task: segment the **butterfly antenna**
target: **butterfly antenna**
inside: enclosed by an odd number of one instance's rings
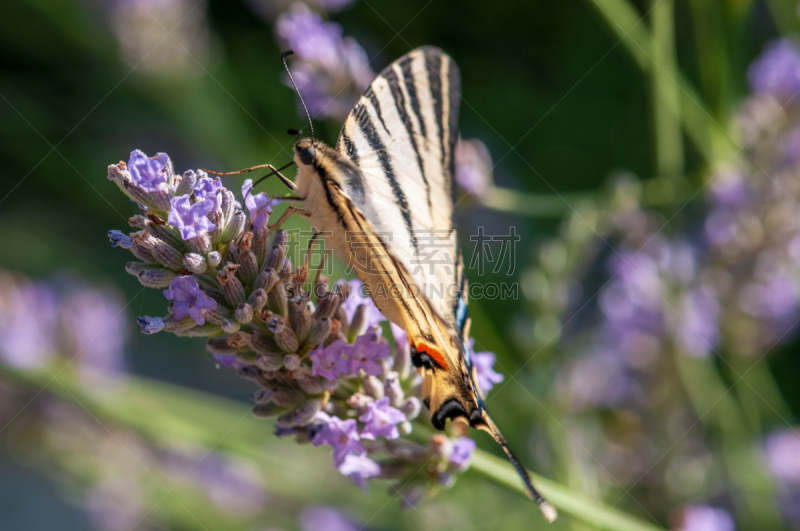
[[[508,459],[524,482],[527,496],[536,502],[547,521],[552,523],[557,517],[557,511],[537,490],[533,485],[531,478],[527,471],[521,464],[516,456],[509,446],[497,427],[488,415],[486,411],[484,411],[483,419],[486,423],[475,427],[477,427],[489,433],[502,448],[506,454]]]
[[[313,126],[310,114],[307,107],[297,86],[292,76],[286,60],[286,57],[295,53],[292,49],[284,51],[281,55],[281,59],[291,82],[294,87],[304,109],[308,119],[309,125],[311,131],[311,135],[312,141],[315,141]]]

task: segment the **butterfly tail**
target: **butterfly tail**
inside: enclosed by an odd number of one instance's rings
[[[532,500],[536,502],[547,521],[552,522],[556,519],[558,515],[556,510],[535,488],[528,472],[521,464],[501,433],[488,414],[484,411],[483,419],[484,423],[475,427],[490,434],[502,448],[506,454],[508,459],[516,470],[525,485],[526,493]]]

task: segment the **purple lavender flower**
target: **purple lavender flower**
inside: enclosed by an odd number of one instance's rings
[[[358,431],[356,420],[352,419],[343,420],[337,417],[325,415],[326,421],[315,435],[312,442],[316,446],[326,444],[333,447],[332,454],[334,458],[334,462],[337,467],[342,465],[348,455],[357,455],[361,456],[366,455],[366,451],[359,441],[360,437]]]
[[[208,199],[212,200],[214,207],[210,210],[214,210],[218,208],[220,204],[220,194],[224,189],[224,188],[219,177],[212,179],[205,174],[205,172],[200,171],[201,176],[197,181],[194,190],[195,196],[199,202]]]
[[[375,441],[378,436],[382,436],[388,439],[395,439],[399,437],[399,431],[396,425],[406,420],[406,416],[399,410],[389,405],[389,397],[385,397],[380,400],[367,404],[367,411],[359,417],[360,421],[366,423],[361,433],[362,438]]]
[[[453,441],[453,449],[448,461],[460,470],[468,467],[473,452],[476,448],[476,442],[472,439],[468,437],[462,437]]]
[[[218,507],[231,514],[246,517],[256,514],[262,509],[267,498],[267,493],[260,475],[250,462],[212,453],[202,458],[196,468],[196,472],[201,483],[212,502]]]
[[[377,307],[372,299],[364,294],[362,282],[357,279],[353,279],[348,282],[350,287],[350,293],[347,299],[343,301],[341,305],[349,321],[353,321],[352,320],[358,307],[362,305],[366,305],[366,324],[368,328],[378,325],[386,319]]]
[[[375,376],[379,375],[384,371],[378,360],[388,358],[391,353],[391,348],[388,344],[376,342],[379,336],[375,328],[358,337],[348,353],[350,364],[350,374],[357,375],[361,369],[368,375]]]
[[[54,356],[57,350],[56,334],[58,315],[57,299],[52,291],[43,286],[24,284],[16,286],[9,282],[8,291],[11,295],[7,297],[5,291],[0,302],[0,357],[10,366],[21,369],[37,369]]]
[[[800,433],[795,428],[777,431],[770,434],[766,439],[764,447],[764,453],[769,470],[774,477],[787,484],[800,485]]]
[[[273,207],[280,203],[281,199],[270,199],[266,193],[252,194],[250,193],[253,187],[253,183],[251,179],[246,179],[242,187],[242,195],[245,199],[245,204],[248,208],[254,229],[263,229],[267,227],[269,217],[273,211]]]
[[[729,170],[727,171],[720,171],[715,175],[710,184],[710,197],[713,202],[718,205],[732,207],[737,207],[749,203],[752,194],[748,185],[745,181],[742,172],[738,170]]]
[[[156,317],[145,316],[141,317],[137,317],[137,323],[141,328],[141,332],[147,335],[150,335],[159,332],[165,327],[165,323],[162,317]]]
[[[738,228],[736,217],[731,211],[725,208],[719,208],[714,211],[707,217],[704,225],[706,238],[711,245],[716,246],[722,246],[736,237]]]
[[[215,200],[203,200],[191,205],[189,194],[171,198],[171,208],[168,217],[169,224],[176,227],[180,230],[182,238],[186,240],[199,236],[215,229],[216,225],[209,220],[207,216],[214,208],[215,204]]]
[[[706,357],[715,348],[719,341],[720,335],[718,324],[719,304],[713,294],[709,290],[700,288],[691,290],[683,294],[680,302],[678,324],[678,342],[681,347],[682,352],[694,357]]]
[[[374,461],[364,456],[349,454],[345,458],[342,464],[338,467],[341,474],[351,479],[353,483],[362,488],[364,492],[368,491],[366,480],[380,475],[380,466]]]
[[[765,282],[749,284],[742,289],[740,296],[740,305],[745,312],[752,315],[771,319],[792,318],[798,311],[798,284],[790,277],[781,273],[776,273],[767,278]]]
[[[238,368],[247,366],[248,365],[239,361],[236,355],[232,354],[213,354],[212,356],[214,359],[220,366]]]
[[[492,161],[490,153],[484,143],[477,139],[459,140],[456,149],[456,160],[455,179],[458,184],[466,193],[477,196],[482,195],[491,186],[492,168]]]
[[[764,51],[758,59],[751,64],[748,70],[748,78],[752,92],[756,94],[768,94],[781,99],[792,99],[800,90],[800,50],[796,44],[787,39],[776,39],[767,44]]]
[[[334,507],[324,506],[306,506],[301,511],[299,517],[299,526],[302,531],[317,531],[321,530],[332,531],[359,531],[360,527],[351,520],[346,517]]]
[[[734,521],[728,512],[722,509],[701,505],[692,505],[684,508],[682,514],[682,521],[680,527],[676,528],[680,531],[734,531],[735,527]]]
[[[350,362],[343,356],[352,349],[344,340],[338,340],[323,349],[320,344],[320,348],[310,353],[309,357],[312,361],[312,375],[317,376],[323,376],[329,380],[333,381],[337,379],[338,375],[348,373],[350,366]]]
[[[165,153],[159,153],[152,158],[148,157],[140,150],[135,150],[131,152],[127,167],[135,184],[146,192],[154,192],[162,189],[166,186],[167,182],[166,170],[169,163],[169,156]]]
[[[174,316],[176,320],[180,320],[189,315],[198,325],[202,325],[206,322],[203,314],[208,310],[216,308],[217,304],[215,300],[209,297],[200,289],[196,279],[191,276],[179,276],[172,280],[168,289],[163,291],[166,299],[174,301],[173,310]]]
[[[493,368],[496,361],[496,355],[491,352],[478,352],[471,355],[473,365],[477,374],[478,385],[482,393],[486,394],[492,389],[494,385],[504,381],[504,375],[496,372]]]

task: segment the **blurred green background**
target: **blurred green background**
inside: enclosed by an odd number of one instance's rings
[[[125,228],[134,206],[106,179],[106,166],[128,158],[131,149],[169,153],[178,171],[193,168],[233,170],[257,164],[289,162],[292,139],[285,129],[304,127],[292,91],[284,86],[273,17],[289,5],[280,1],[114,0],[12,0],[0,3],[0,165],[3,174],[0,195],[1,268],[37,279],[72,270],[90,281],[117,286],[124,292],[130,315],[162,315],[165,302],[155,290],[145,290],[123,270],[128,254],[108,246],[107,230]],[[469,237],[480,225],[499,234],[514,224],[521,236],[513,282],[537,259],[539,243],[557,232],[564,198],[590,197],[604,188],[609,175],[624,169],[649,182],[680,174],[669,188],[658,188],[653,197],[678,202],[702,183],[702,175],[728,148],[712,133],[697,143],[686,130],[677,137],[679,162],[665,150],[664,119],[653,69],[632,40],[656,32],[654,14],[665,7],[674,17],[675,63],[710,113],[699,118],[728,126],[733,112],[747,93],[746,68],[770,38],[800,29],[793,1],[686,0],[651,2],[584,1],[572,2],[519,1],[471,2],[357,0],[347,9],[329,15],[364,47],[374,72],[415,47],[429,43],[447,50],[461,69],[463,95],[460,127],[464,138],[480,137],[495,157],[494,184],[555,206],[547,215],[528,215],[523,208],[485,208],[467,200],[460,217],[462,245],[471,249]],[[271,426],[248,417],[250,390],[232,371],[217,370],[200,340],[134,334],[126,346],[132,373],[156,379],[223,397],[213,404],[245,419],[233,426],[209,404],[207,442],[224,434],[222,447],[235,452],[240,440],[257,441],[267,465],[267,488],[280,493],[270,520],[231,528],[225,519],[205,525],[185,517],[168,496],[156,521],[143,521],[147,529],[245,529],[292,528],[295,513],[306,502],[334,504],[374,529],[527,529],[533,509],[522,496],[468,471],[455,486],[414,511],[401,512],[378,485],[366,497],[335,473],[322,449],[300,448],[272,437]],[[0,527],[7,529],[85,529],[89,525],[71,493],[70,480],[12,451],[0,432]],[[497,353],[500,366],[513,373],[531,356],[514,336],[522,301],[474,301],[473,334],[484,348]],[[511,385],[491,402],[495,417],[514,447],[545,476],[556,477],[530,437],[546,414],[520,386]],[[800,396],[794,376],[800,368],[794,341],[769,358],[783,394],[795,415],[800,411]],[[98,406],[93,415],[126,431],[126,405]],[[540,380],[536,361],[527,364],[519,379],[539,395],[546,395],[550,382]],[[317,136],[333,144],[341,123],[335,120],[318,120]],[[171,430],[132,424],[144,439],[170,439]],[[179,24],[171,36],[136,10],[163,12],[163,26]],[[647,518],[635,500],[625,497],[617,507]],[[557,528],[587,529],[565,517]],[[479,446],[497,454],[490,441],[477,435]],[[46,392],[71,398],[54,384]],[[242,178],[232,177],[225,184],[236,190]],[[275,181],[263,189],[283,193]],[[17,383],[37,392],[36,382]],[[165,406],[179,421],[182,411]]]

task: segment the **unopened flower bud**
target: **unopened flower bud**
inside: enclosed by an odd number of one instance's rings
[[[217,304],[215,307],[205,311],[204,316],[206,321],[210,322],[217,325],[221,325],[224,321],[230,317],[230,311],[222,305]]]
[[[264,404],[260,404],[253,407],[252,412],[256,417],[263,418],[271,418],[285,413],[287,409],[286,407],[279,406],[273,403],[268,403]]]
[[[279,282],[279,278],[276,272],[272,269],[264,269],[257,277],[254,283],[254,288],[258,289],[262,289],[268,293]]]
[[[207,233],[201,233],[200,234],[190,239],[186,240],[186,242],[191,250],[197,253],[202,255],[206,255],[211,252],[213,248],[211,240]]]
[[[259,389],[249,396],[250,400],[258,404],[266,404],[272,401],[274,395],[274,391],[265,389]]]
[[[149,224],[151,223],[145,216],[141,215],[134,215],[128,219],[129,226],[140,229],[146,229]]]
[[[118,230],[110,230],[108,234],[112,247],[116,247],[118,246],[124,249],[130,249],[134,245],[133,241],[131,237]]]
[[[147,335],[151,335],[160,331],[164,328],[165,324],[163,319],[159,317],[154,317],[144,316],[142,317],[137,317],[137,323],[141,328],[141,332]]]
[[[147,263],[152,264],[157,264],[158,262],[155,258],[150,250],[143,247],[135,244],[129,249],[134,256],[140,260]]]
[[[412,396],[405,399],[402,404],[399,408],[406,416],[408,420],[414,420],[419,414],[421,410],[421,405],[420,400],[416,397]]]
[[[182,250],[184,247],[184,243],[176,229],[167,225],[163,225],[147,220],[146,231],[154,237],[170,245],[177,250]]]
[[[332,318],[339,305],[339,299],[337,295],[330,292],[328,295],[318,300],[317,308],[314,313],[314,318],[318,320],[324,318]]]
[[[399,424],[398,425],[398,429],[401,435],[407,435],[411,433],[413,428],[412,427],[411,423],[408,421],[404,421]]]
[[[384,396],[384,388],[383,384],[377,377],[373,376],[367,376],[362,379],[362,383],[365,393],[376,400],[381,400]]]
[[[237,332],[240,328],[240,323],[234,319],[226,319],[221,323],[221,327],[224,332],[230,334]]]
[[[278,282],[268,293],[268,300],[267,307],[276,314],[283,316],[287,314],[288,308],[286,284]]]
[[[304,397],[299,391],[288,385],[279,383],[274,389],[273,402],[279,405],[289,407],[298,404],[305,399]]]
[[[257,261],[254,253],[248,250],[248,251],[241,253],[239,258],[239,262],[241,266],[239,273],[244,284],[251,287],[254,283],[259,273]]]
[[[291,426],[303,426],[311,422],[320,409],[320,400],[312,400],[306,402],[293,411],[279,417],[277,421],[278,425],[286,427]]]
[[[219,338],[210,338],[206,344],[206,350],[212,354],[227,355],[233,355],[240,352],[241,348],[233,346],[225,339]]]
[[[298,369],[301,365],[301,359],[298,355],[294,354],[288,354],[283,357],[283,363],[285,368],[289,371],[293,371]]]
[[[163,319],[165,331],[173,333],[180,333],[196,326],[197,324],[192,318],[187,315],[177,322],[172,315],[169,315]]]
[[[287,231],[283,230],[278,230],[274,235],[272,242],[272,246],[276,246],[285,247],[288,242],[288,235]]]
[[[252,307],[247,303],[242,303],[237,306],[234,312],[234,316],[239,323],[243,324],[247,324],[251,322],[253,318],[254,312]]]
[[[267,241],[268,237],[268,229],[264,228],[258,228],[260,229],[255,229],[252,247],[252,250],[256,257],[258,263],[263,265],[268,249]]]
[[[183,255],[174,248],[163,241],[159,240],[158,241],[151,251],[154,257],[164,266],[177,271],[183,270],[184,266],[183,261]]]
[[[228,263],[219,274],[218,272],[217,278],[221,285],[223,294],[228,305],[234,307],[241,303],[246,301],[246,294],[243,285],[235,275],[236,271],[240,266]]]
[[[226,243],[237,238],[244,230],[246,222],[246,215],[241,211],[236,211],[226,228],[224,230],[221,236],[221,242]]]
[[[276,343],[282,351],[291,353],[296,351],[299,346],[299,343],[293,330],[289,327],[281,316],[275,315],[267,325],[268,330],[272,332]]]
[[[227,225],[231,220],[234,213],[235,200],[234,196],[232,192],[227,190],[221,194],[220,208],[222,212],[223,216],[224,223]]]
[[[140,271],[138,275],[138,279],[143,286],[151,288],[167,288],[173,279],[177,276],[175,272],[169,269],[163,268],[158,269],[148,269]]]
[[[326,317],[321,319],[314,325],[306,338],[306,345],[313,347],[317,346],[325,340],[330,333],[332,328],[331,320]]]
[[[152,269],[159,269],[162,267],[160,265],[148,264],[141,262],[129,262],[125,265],[125,269],[128,274],[138,277],[139,273],[145,270]]]
[[[252,340],[252,336],[250,333],[238,331],[231,334],[228,337],[225,341],[226,344],[232,347],[237,349],[241,349],[251,345]]]
[[[304,341],[309,334],[314,324],[314,320],[312,316],[312,312],[308,306],[308,301],[307,297],[295,297],[291,302],[289,306],[292,328],[299,341]]]
[[[280,357],[280,363],[282,366],[282,355],[278,354],[280,349],[274,340],[257,331],[250,334],[249,343],[251,348],[256,352],[260,354],[274,354]]]
[[[357,392],[352,395],[346,400],[347,405],[355,410],[359,415],[364,413],[368,410],[367,405],[375,401],[374,399],[362,393]]]
[[[349,325],[347,333],[348,336],[354,338],[363,334],[366,330],[368,324],[367,319],[367,311],[368,309],[366,304],[359,305],[354,313],[353,318]]]
[[[255,314],[260,314],[267,302],[268,298],[266,292],[262,289],[257,289],[251,293],[248,299],[248,304],[252,307]]]
[[[208,263],[212,268],[216,268],[220,264],[222,259],[221,255],[218,251],[214,251],[209,253],[207,257]]]
[[[207,320],[203,325],[198,325],[183,332],[178,332],[175,334],[189,337],[205,337],[221,333],[220,324],[211,322]]]
[[[207,216],[210,222],[214,225],[214,229],[209,232],[209,237],[212,243],[212,245],[220,241],[223,232],[224,222],[224,217],[220,208],[218,208],[210,212]]]
[[[326,388],[321,380],[325,378],[316,377],[309,375],[300,375],[296,380],[299,387],[305,392],[310,395],[318,395],[324,392]]]
[[[404,400],[404,393],[399,380],[399,376],[396,372],[390,371],[385,373],[384,388],[385,392],[385,396],[388,396],[390,400],[390,405],[398,409],[402,404]]]
[[[194,171],[188,170],[181,176],[180,181],[177,186],[175,191],[175,195],[178,196],[189,194],[192,192],[196,183],[197,179]]]
[[[249,380],[258,381],[261,376],[258,368],[253,366],[245,366],[237,369],[237,374],[241,377]]]
[[[202,256],[198,254],[194,253],[188,253],[183,256],[183,266],[192,273],[201,274],[205,273],[207,268],[207,264],[206,259]]]
[[[285,255],[284,247],[277,245],[273,245],[270,250],[265,260],[265,268],[271,268],[276,271],[280,271],[283,267]]]
[[[407,343],[403,344],[396,344],[395,353],[393,366],[393,370],[398,373],[399,377],[403,380],[407,379],[411,371],[411,362],[409,345]]]

